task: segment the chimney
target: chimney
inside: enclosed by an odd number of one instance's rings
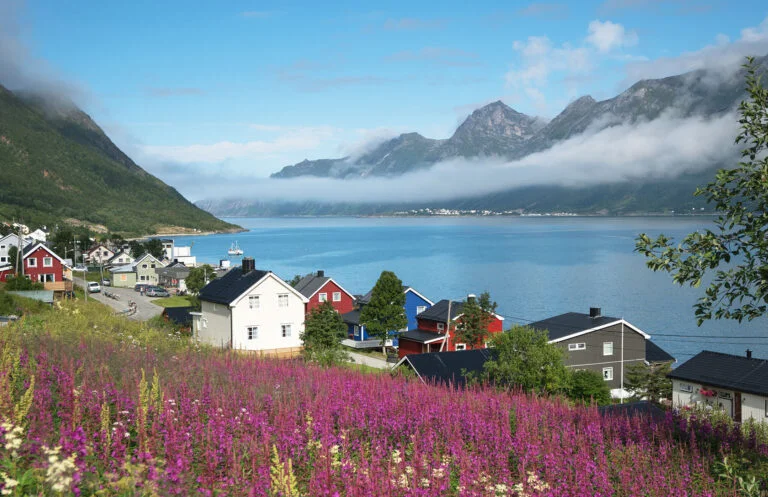
[[[589,312],[589,316],[594,319],[597,318],[601,317],[601,308],[597,307],[590,307]]]
[[[242,260],[242,271],[243,275],[246,275],[255,270],[255,260],[251,257],[244,257]]]
[[[324,270],[318,270],[317,273],[317,277],[324,277]]]
[[[746,352],[746,357],[749,359],[753,358],[752,357],[752,351],[751,349],[747,349]]]
[[[467,302],[474,302],[476,299],[476,295],[474,294],[468,294],[467,297]]]

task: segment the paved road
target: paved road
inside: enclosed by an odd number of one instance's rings
[[[364,364],[368,366],[380,369],[392,369],[394,364],[385,362],[385,360],[370,356],[371,355],[357,353],[353,352],[348,352],[353,359],[355,363],[360,364]]]
[[[104,290],[119,296],[118,300],[107,297],[101,293],[94,293],[88,294],[88,298],[93,298],[111,307],[117,311],[122,311],[128,308],[128,303],[132,300],[137,303],[137,312],[128,316],[130,320],[145,321],[161,314],[163,308],[151,302],[154,298],[142,296],[131,288],[122,288],[102,287],[102,293]],[[82,279],[76,277],[74,283],[84,288],[85,284]]]

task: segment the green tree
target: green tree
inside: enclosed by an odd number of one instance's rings
[[[15,270],[16,268],[17,261],[18,255],[18,247],[14,245],[14,246],[9,247],[8,252],[9,263]]]
[[[625,387],[632,395],[632,400],[639,400],[645,398],[654,402],[660,402],[666,399],[671,399],[672,393],[672,382],[666,375],[671,372],[671,363],[667,363],[647,365],[643,363],[639,363],[627,367],[625,375]]]
[[[494,317],[497,303],[492,301],[488,292],[483,292],[479,298],[468,298],[463,306],[461,319],[455,328],[455,332],[454,343],[466,343],[468,348],[472,348],[483,345],[489,335],[488,327]]]
[[[306,359],[326,366],[343,362],[349,359],[340,342],[346,335],[346,327],[341,316],[334,308],[330,301],[326,301],[311,311],[305,320],[305,328],[300,337],[303,342],[303,354]]]
[[[567,391],[570,377],[568,369],[564,366],[564,352],[562,348],[548,342],[547,332],[521,326],[516,326],[505,332],[492,335],[490,344],[494,349],[495,355],[493,359],[486,362],[480,379],[505,388],[521,388],[526,391],[558,393]]]
[[[636,239],[636,250],[647,257],[647,266],[654,271],[664,271],[670,273],[674,282],[680,285],[700,286],[705,276],[710,272],[714,274],[704,294],[695,305],[695,313],[699,325],[712,318],[721,319],[750,320],[765,315],[768,303],[768,198],[766,193],[768,184],[768,91],[762,84],[752,58],[747,62],[747,90],[750,98],[740,104],[740,131],[735,143],[743,143],[742,159],[734,169],[719,169],[713,182],[695,192],[714,205],[719,215],[715,221],[716,229],[708,229],[689,234],[676,247],[671,239],[663,234],[654,239],[643,233]]]
[[[370,301],[361,309],[360,321],[366,328],[369,335],[380,339],[382,344],[382,353],[386,353],[386,341],[389,337],[391,332],[395,332],[407,326],[407,318],[405,314],[405,295],[403,291],[401,280],[392,271],[383,271],[373,289]]]
[[[568,397],[575,400],[586,402],[594,401],[599,405],[605,405],[611,403],[611,395],[609,386],[600,373],[590,370],[580,370],[571,372],[570,384],[568,390]]]
[[[217,276],[213,267],[208,264],[201,265],[203,266],[191,268],[188,276],[185,281],[188,291],[194,295],[198,294],[202,288]]]
[[[150,254],[158,260],[162,260],[165,256],[163,244],[161,240],[157,238],[153,238],[144,242],[144,247],[146,252]]]
[[[288,282],[292,287],[294,287],[301,281],[302,277],[301,275],[297,274]]]
[[[129,244],[130,252],[132,256],[136,259],[140,258],[142,256],[147,253],[146,248],[144,244],[136,240],[132,240],[128,242]]]

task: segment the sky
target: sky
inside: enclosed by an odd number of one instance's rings
[[[177,188],[191,200],[273,189],[268,175],[300,160],[345,156],[397,133],[415,131],[431,138],[447,138],[472,110],[499,99],[520,112],[552,119],[571,101],[588,93],[598,100],[612,97],[640,79],[662,77],[740,59],[747,54],[768,54],[768,5],[764,1],[686,0],[606,0],[562,2],[373,2],[133,1],[129,2],[0,0],[0,82],[7,87],[41,89],[68,97],[85,110],[141,166]],[[586,160],[610,152],[603,141],[587,146],[574,144],[520,164],[498,164],[509,176],[526,177],[546,162],[568,170],[567,154],[583,153],[587,172],[596,163]],[[669,122],[644,132],[662,148],[670,133],[689,126],[691,133],[709,132],[714,139],[720,136],[712,122]],[[636,173],[632,165],[648,160],[641,152],[618,164],[616,178],[631,178]],[[373,195],[371,188],[386,197],[414,180],[359,189],[361,198]],[[317,188],[306,180],[284,190],[276,189],[277,195],[295,196]],[[677,157],[672,153],[656,173],[662,176]],[[444,170],[466,175],[458,164],[445,164]],[[716,156],[715,141],[702,148]],[[416,185],[436,180],[422,174]],[[320,183],[335,193],[341,187]],[[678,156],[692,153],[683,146]]]

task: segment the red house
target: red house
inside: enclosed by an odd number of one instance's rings
[[[418,354],[432,352],[445,351],[456,351],[481,348],[486,348],[486,343],[471,344],[454,342],[456,326],[462,320],[464,302],[451,302],[450,309],[450,329],[446,340],[446,331],[449,322],[448,315],[449,300],[442,300],[416,316],[418,325],[417,329],[410,330],[400,335],[398,353],[400,358],[410,354]],[[495,313],[488,326],[488,330],[491,334],[503,332],[503,318]],[[467,299],[476,298],[471,294]]]
[[[0,267],[0,282],[4,282],[8,280],[6,279],[14,275],[14,268],[8,265],[3,265],[1,266]]]
[[[41,243],[31,244],[23,250],[23,274],[32,280],[47,283],[59,283],[64,281],[64,261],[48,247]]]
[[[310,301],[306,304],[306,314],[326,301],[330,301],[335,310],[341,314],[348,313],[354,309],[354,296],[339,285],[331,278],[326,276],[322,270],[316,273],[310,274],[301,279],[294,288]]]

